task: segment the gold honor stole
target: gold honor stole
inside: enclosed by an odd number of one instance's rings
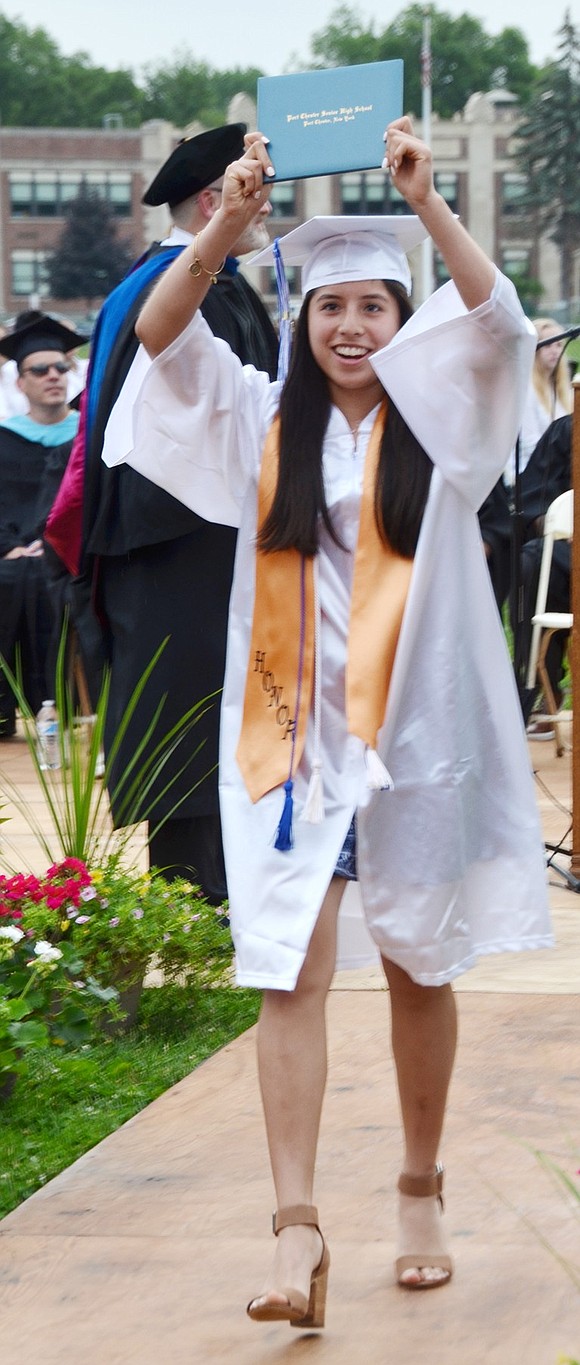
[[[254,803],[270,790],[285,783],[289,788],[303,752],[313,693],[316,622],[313,561],[294,549],[266,552],[257,550],[255,600],[241,733],[236,756],[248,794]],[[348,729],[374,750],[383,721],[394,659],[412,570],[412,561],[394,552],[380,536],[375,515],[376,480],[387,406],[383,401],[373,426],[365,460],[351,602],[346,673],[346,709]],[[278,476],[280,422],[277,417],[268,432],[263,453],[258,494],[258,527],[262,526],[272,504]]]

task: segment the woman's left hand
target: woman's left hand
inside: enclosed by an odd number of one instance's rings
[[[390,172],[392,181],[395,187],[404,197],[411,207],[419,211],[434,190],[431,152],[427,144],[414,135],[410,117],[405,116],[390,123],[385,133],[386,151],[383,167]]]

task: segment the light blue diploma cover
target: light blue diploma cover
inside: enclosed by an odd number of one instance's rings
[[[403,61],[392,60],[271,77],[259,77],[257,85],[257,122],[259,130],[270,139],[269,149],[277,181],[376,168],[380,167],[384,154],[383,134],[389,122],[401,116],[403,108]]]

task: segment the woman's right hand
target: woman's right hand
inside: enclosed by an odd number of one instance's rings
[[[245,136],[246,149],[242,157],[228,166],[224,176],[220,206],[215,213],[194,232],[192,246],[185,249],[162,275],[144,304],[135,326],[136,333],[151,357],[158,355],[184,330],[202,303],[225,259],[253,221],[265,215],[271,188],[264,180],[264,175],[272,173],[266,138],[258,132]]]
[[[238,233],[253,220],[270,197],[272,187],[263,180],[265,175],[272,176],[274,172],[268,150],[268,140],[259,131],[244,135],[245,150],[242,157],[228,166],[225,172],[222,190],[221,213],[238,226]]]

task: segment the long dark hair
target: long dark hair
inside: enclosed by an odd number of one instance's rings
[[[258,547],[262,552],[293,548],[312,557],[318,550],[320,520],[336,543],[341,544],[325,501],[322,462],[322,448],[331,408],[330,393],[326,377],[313,357],[308,336],[308,311],[313,294],[312,290],[304,300],[297,322],[288,376],[281,395],[279,469],[277,485],[271,508],[258,534]],[[432,463],[389,397],[387,419],[380,452],[375,507],[379,533],[395,551],[410,559],[414,555],[430,483]],[[412,307],[402,286],[397,282],[385,281],[385,286],[399,306],[400,326],[412,315]]]

